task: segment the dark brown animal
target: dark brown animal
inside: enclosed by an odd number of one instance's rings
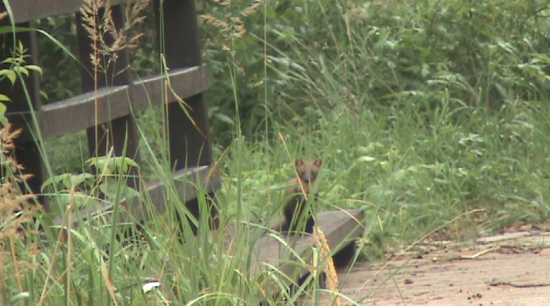
[[[311,209],[308,202],[311,189],[317,178],[322,162],[322,158],[318,158],[313,161],[305,161],[298,157],[295,162],[297,177],[294,178],[288,181],[288,185],[292,186],[286,190],[284,197],[288,199],[284,209],[285,222],[282,227],[282,231],[293,232],[300,232],[302,228],[306,233],[313,233],[314,220]],[[316,200],[318,197],[318,191],[313,195]]]

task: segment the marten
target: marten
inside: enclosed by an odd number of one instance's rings
[[[313,233],[314,221],[311,208],[309,208],[306,204],[309,199],[312,186],[315,182],[319,172],[322,162],[322,158],[318,158],[313,161],[305,161],[298,157],[295,162],[295,168],[298,176],[288,181],[289,188],[285,191],[285,199],[288,199],[285,205],[284,210],[285,223],[281,227],[282,231],[291,232],[295,232],[300,231],[301,228],[304,228],[304,232]],[[318,197],[318,191],[313,195],[316,201]],[[305,220],[305,229],[303,226]]]
[[[295,162],[295,168],[298,176],[288,181],[289,188],[285,191],[285,198],[287,201],[284,207],[284,215],[285,219],[283,224],[279,226],[280,232],[294,233],[303,231],[312,234],[314,225],[315,225],[311,208],[307,205],[311,193],[312,187],[316,180],[322,164],[322,158],[318,158],[312,161],[305,161],[298,157]],[[342,248],[332,256],[333,261],[336,268],[341,268],[345,267],[355,258],[356,244],[353,240]],[[309,272],[300,276],[296,284],[300,287],[309,276]],[[317,201],[319,193],[315,192],[312,197]]]

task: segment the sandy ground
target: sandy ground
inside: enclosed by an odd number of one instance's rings
[[[341,293],[351,298],[360,305],[538,305],[550,305],[550,232],[526,231],[482,238],[474,244],[461,244],[450,242],[442,242],[420,245],[420,252],[412,253],[384,262],[369,262],[357,264],[350,273],[343,272],[339,274],[340,289]],[[328,295],[323,295],[319,305],[334,305]],[[343,305],[355,305],[342,299]]]

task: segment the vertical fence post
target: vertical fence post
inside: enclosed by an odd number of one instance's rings
[[[117,59],[109,64],[106,70],[97,72],[94,77],[94,67],[89,57],[96,52],[95,48],[101,48],[98,43],[95,45],[89,34],[83,26],[83,19],[81,13],[76,13],[77,34],[79,53],[79,57],[86,69],[81,69],[81,75],[83,92],[89,92],[104,87],[129,84],[132,80],[129,68],[130,64],[129,59],[128,50],[124,49],[117,52]],[[101,156],[106,154],[112,145],[114,149],[115,156],[122,156],[126,136],[128,141],[126,155],[139,163],[138,146],[139,138],[137,132],[137,126],[134,116],[130,114],[113,120],[107,124],[103,124],[87,129],[89,151],[92,156]],[[124,26],[124,13],[122,5],[116,5],[111,8],[111,13],[116,29],[119,30]],[[113,39],[108,33],[103,37],[108,45],[113,44]],[[128,184],[133,187],[138,187],[138,180],[129,179]],[[102,22],[102,16],[106,11],[100,8],[98,23]],[[107,65],[107,61],[102,58],[102,55],[97,54],[101,61],[101,65]],[[128,103],[128,101],[114,101],[111,103]],[[136,175],[137,171],[132,171],[129,175]]]
[[[182,169],[186,166],[195,166],[212,164],[212,155],[210,139],[210,132],[207,113],[207,108],[204,98],[205,94],[201,93],[185,100],[189,107],[188,111],[192,118],[187,116],[179,103],[173,102],[168,105],[169,134],[171,163],[177,169]],[[163,21],[164,33],[157,31],[157,35],[164,35],[164,54],[168,68],[173,69],[197,66],[202,64],[197,18],[194,0],[170,0],[160,1],[156,0],[155,11],[158,15],[161,9],[164,15]]]
[[[212,155],[210,129],[208,119],[207,106],[204,99],[204,92],[184,100],[187,105],[180,105],[177,101],[172,101],[167,105],[169,134],[170,156],[171,165],[177,170],[186,168],[212,164]],[[169,69],[193,67],[201,65],[202,61],[195,4],[195,0],[155,0],[155,11],[159,27],[157,28],[158,42],[165,42],[161,47],[161,52],[164,56]],[[199,198],[186,202],[187,209],[199,220],[200,212],[207,212],[210,218],[210,228],[217,228],[219,224],[217,202],[214,191],[205,197],[208,203],[207,207],[201,207]],[[180,232],[184,229],[182,219],[178,213]],[[189,223],[194,235],[198,229],[193,224]],[[186,107],[190,116],[187,115],[182,107]],[[184,220],[190,220],[187,216]],[[162,30],[160,27],[162,21]]]
[[[194,188],[200,180],[200,187],[208,190],[207,198],[210,204],[215,203],[214,191],[219,187],[219,175],[210,172],[207,179],[205,173],[212,169],[207,167],[194,169],[198,166],[207,166],[212,164],[212,154],[207,110],[203,92],[190,97],[186,94],[185,106],[180,105],[173,97],[167,105],[169,125],[171,162],[177,172],[175,176],[190,180],[182,185],[178,182],[176,186],[186,205],[195,217],[207,207],[212,217],[218,213],[216,207],[199,205],[204,199],[197,199]],[[13,87],[8,79],[0,82],[0,92],[9,96],[14,102],[8,104],[10,122],[17,128],[22,126],[26,130],[17,140],[16,154],[19,162],[25,166],[26,172],[35,175],[28,183],[34,193],[38,193],[44,178],[43,163],[36,144],[30,132],[39,128],[32,126],[31,116],[33,109],[37,110],[39,125],[50,131],[44,137],[52,137],[75,131],[75,128],[85,128],[90,126],[88,119],[80,125],[78,116],[89,108],[88,100],[89,95],[83,95],[42,107],[40,99],[39,74],[30,70],[30,77],[24,77]],[[200,75],[201,90],[191,89],[195,93],[206,88],[204,71],[202,64],[197,19],[194,0],[154,0],[157,16],[161,10],[164,15],[162,32],[158,32],[159,37],[162,35],[167,43],[162,49],[168,68],[174,70],[196,67],[201,69],[189,71],[189,75]],[[81,69],[82,89],[85,93],[101,90],[102,97],[120,97],[120,87],[110,92],[110,88],[132,83],[129,67],[129,54],[127,50],[118,50],[117,59],[106,67],[106,62],[103,54],[99,54],[102,70],[96,74],[90,57],[101,45],[93,45],[93,40],[82,24],[84,17],[79,13],[75,13],[80,62],[85,67]],[[113,146],[116,156],[121,156],[126,145],[126,155],[139,162],[137,128],[134,115],[121,112],[123,106],[115,112],[127,115],[114,119],[107,114],[109,110],[99,110],[103,122],[96,121],[97,127],[87,129],[90,154],[95,155],[103,155]],[[75,11],[77,3],[43,2],[31,0],[19,0],[12,3],[21,26],[30,27],[34,23],[27,21],[46,16],[43,12],[39,13],[40,8],[49,9],[52,16]],[[109,10],[100,9],[95,25],[101,23],[106,11],[110,12],[114,25],[117,30],[124,26],[125,16],[122,5],[115,5]],[[17,39],[21,40],[24,47],[32,51],[32,59],[29,63],[38,64],[36,40],[35,34],[31,32],[17,33]],[[6,58],[11,55],[15,46],[11,34],[0,36],[0,59]],[[74,118],[69,118],[70,124],[60,120],[63,124],[51,124],[46,118],[65,118],[73,108],[76,113]],[[188,92],[196,81],[192,80],[183,86],[188,88],[174,88],[176,92]],[[112,44],[114,39],[108,34],[104,36],[106,45]],[[159,186],[151,186],[151,190],[160,198]],[[134,95],[135,84],[130,86],[129,99]],[[129,103],[122,98],[107,103]],[[8,18],[0,21],[0,25],[10,25]],[[129,184],[138,187],[137,181],[130,180]],[[173,78],[181,77],[181,70]],[[1,0],[0,9],[5,9]],[[164,212],[163,202],[159,207]],[[95,115],[90,111],[90,117]],[[31,124],[27,129],[27,123]]]
[[[15,156],[19,164],[23,164],[25,168],[24,172],[33,175],[27,181],[32,193],[40,194],[40,188],[45,176],[45,169],[43,165],[43,161],[36,142],[31,136],[30,131],[34,124],[30,115],[31,110],[39,110],[41,106],[39,73],[34,71],[29,71],[29,76],[22,75],[22,79],[18,78],[16,83],[13,87],[7,78],[0,82],[0,93],[7,95],[12,101],[5,104],[9,110],[7,114],[11,123],[13,124],[13,130],[23,128],[23,135],[18,139],[13,140],[16,145],[15,152]],[[5,59],[13,56],[18,43],[21,42],[24,48],[31,51],[30,58],[26,58],[26,64],[37,64],[39,60],[37,56],[38,52],[35,32],[16,33],[15,41],[16,45],[14,46],[13,34],[11,33],[0,36],[0,59]],[[34,27],[33,22],[16,25],[22,27]],[[8,17],[0,22],[0,25],[9,25]],[[2,64],[0,68],[9,68],[10,64]],[[47,205],[41,197],[39,200],[48,209]],[[5,11],[3,5],[0,5],[1,11]],[[28,94],[28,98],[25,92],[25,89]],[[29,97],[31,103],[29,106]],[[22,190],[25,190],[21,184]],[[2,172],[2,176],[6,175]]]

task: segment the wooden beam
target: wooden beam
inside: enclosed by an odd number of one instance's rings
[[[35,113],[42,133],[42,137],[46,139],[80,131],[93,126],[97,123],[101,124],[113,119],[146,109],[152,105],[159,105],[175,99],[174,93],[181,98],[185,99],[207,90],[209,86],[207,74],[207,68],[204,64],[200,66],[173,70],[166,76],[156,76],[137,81],[129,85],[115,86],[102,88],[94,92],[89,92],[58,102],[43,106],[41,110]],[[26,127],[28,122],[32,124],[32,118],[29,112],[8,114],[9,121],[18,127]],[[168,99],[164,98],[167,76],[174,92],[168,91]],[[32,140],[31,134],[27,132],[19,139]],[[94,116],[97,105],[97,122]]]
[[[280,277],[279,279],[283,281],[289,286],[299,278],[309,271],[299,264],[298,258],[292,254],[297,254],[300,258],[310,264],[312,263],[312,249],[317,247],[317,240],[311,235],[303,235],[305,236],[291,235],[282,236],[284,244],[279,239],[272,235],[266,235],[256,240],[252,253],[252,269],[250,277],[254,278],[261,273],[265,273],[271,270],[277,270],[283,272],[288,278]],[[316,222],[325,235],[331,250],[338,250],[348,244],[354,239],[361,238],[364,231],[362,223],[364,218],[364,211],[357,209],[350,210],[323,212],[318,214]],[[232,243],[232,239],[240,239],[234,236],[234,229],[227,231],[226,241],[229,254],[234,252],[230,246],[239,245],[238,243]],[[269,286],[267,292],[275,293],[280,287],[268,280]],[[263,232],[259,230],[257,235],[263,235]],[[279,220],[274,223],[280,222],[282,218],[275,218]]]
[[[39,121],[40,129],[44,138],[50,138],[80,131],[109,121],[129,114],[129,85],[101,88],[96,91],[86,93],[58,102],[43,106],[39,114]]]
[[[174,185],[177,197],[184,203],[197,198],[199,191],[196,186],[204,190],[205,195],[221,188],[222,183],[219,173],[210,173],[210,168],[208,165],[189,169],[176,170],[173,177]],[[149,182],[147,190],[148,196],[151,200],[154,206],[154,211],[145,205],[138,198],[134,198],[132,202],[124,204],[131,213],[132,217],[139,221],[146,221],[150,220],[152,216],[162,213],[167,209],[167,203],[173,195],[167,193],[166,182],[157,179]]]
[[[134,82],[131,87],[132,107],[136,110],[143,110],[152,105],[161,105],[167,102],[174,101],[179,98],[184,100],[206,91],[210,86],[208,78],[208,71],[206,63],[201,65],[185,68],[173,69],[166,75],[161,75],[147,78]],[[170,89],[165,85],[169,81]]]
[[[83,0],[10,0],[9,3],[14,15],[15,23],[19,23],[36,20],[47,17],[53,17],[59,15],[77,12],[83,4]],[[111,0],[112,5],[122,4],[127,2],[130,0]],[[0,0],[0,7],[4,7],[2,6]]]
[[[154,207],[149,207],[142,201],[138,198],[134,198],[131,202],[127,202],[125,198],[120,199],[120,206],[129,213],[127,214],[121,214],[119,221],[124,222],[134,222],[149,221],[155,215],[161,214],[166,211],[166,199],[173,195],[167,193],[167,189],[173,186],[166,187],[165,182],[158,180],[154,180],[149,182],[142,192],[143,196],[151,199]],[[204,189],[205,193],[213,192],[221,187],[221,179],[219,175],[210,173],[210,167],[206,166],[180,170],[174,172],[174,187],[177,195],[182,202],[186,202],[196,198],[198,193],[197,186]],[[84,208],[74,213],[71,218],[75,220],[81,219],[88,220],[99,218],[104,221],[109,222],[112,213],[114,208],[114,204],[110,199],[100,201],[95,205],[90,205],[90,208]],[[63,218],[59,217],[54,220],[53,224],[58,226],[62,224]],[[75,222],[72,226],[77,227],[79,222]]]

